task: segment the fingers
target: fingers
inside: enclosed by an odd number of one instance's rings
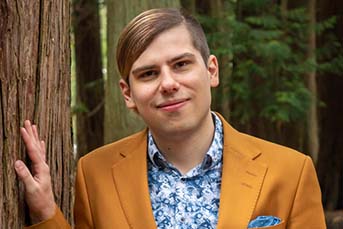
[[[40,141],[41,149],[41,155],[42,159],[46,162],[46,146],[44,141]]]
[[[25,199],[30,211],[31,219],[37,219],[37,222],[51,218],[55,211],[55,207],[54,196],[52,190],[51,177],[49,171],[49,166],[45,162],[46,152],[45,147],[45,142],[40,140],[36,124],[32,125],[30,121],[26,120],[24,123],[24,127],[20,128],[21,135],[26,147],[28,155],[32,162],[31,165],[31,172],[22,160],[17,160],[14,164],[15,170],[20,181],[23,182],[25,189]]]
[[[46,220],[50,218],[54,215],[55,211],[55,207],[54,196],[52,190],[51,178],[49,172],[40,174],[39,178],[33,177],[25,164],[22,161],[18,160],[13,164],[19,179],[23,182],[25,189],[25,199],[30,211],[30,215],[35,224],[36,223]]]
[[[21,135],[27,149],[28,153],[29,156],[33,163],[37,163],[44,162],[45,160],[45,144],[40,141],[36,125],[31,125],[30,121],[26,120],[24,123],[24,127],[20,129]]]
[[[29,120],[25,120],[24,122],[24,126],[27,132],[30,136],[33,136],[33,132],[31,122]]]
[[[39,150],[40,152],[40,148],[37,148],[36,144],[35,143],[29,134],[26,130],[25,128],[21,128],[20,130],[22,138],[26,146],[28,154],[30,158],[33,163],[37,163],[42,161],[42,159]]]
[[[36,125],[32,124],[31,123],[29,120],[25,120],[24,123],[24,127],[29,136],[38,142],[40,141],[39,138],[37,127]]]
[[[37,126],[35,125],[30,126],[32,127],[32,129],[33,135],[36,141],[39,142],[40,141],[39,138],[37,128]]]
[[[46,161],[45,159],[46,155],[45,146],[45,142],[39,139],[39,135],[38,132],[37,127],[36,125],[32,125],[32,129],[33,135],[37,143],[40,148],[40,155],[43,160]]]
[[[30,188],[35,186],[35,182],[29,170],[25,164],[22,161],[18,160],[14,163],[15,170],[19,178],[24,184],[27,189],[31,189]]]

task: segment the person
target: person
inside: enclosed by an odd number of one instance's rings
[[[140,228],[217,228],[234,229],[259,227],[270,228],[326,228],[321,199],[321,194],[313,163],[309,157],[294,150],[241,133],[231,127],[219,113],[211,111],[211,88],[219,85],[219,67],[216,57],[210,54],[204,33],[198,22],[191,16],[177,9],[153,9],[141,13],[128,24],[120,35],[117,48],[117,62],[119,71],[122,77],[119,84],[127,107],[137,113],[143,119],[147,126],[145,130],[95,150],[78,160],[75,194],[74,219],[76,228]],[[26,121],[21,131],[22,136],[33,164],[32,174],[21,160],[15,162],[16,172],[26,188],[25,195],[32,220],[36,223],[29,228],[66,228],[70,227],[55,203],[52,191],[49,169],[45,161],[45,145],[39,138],[36,126]]]

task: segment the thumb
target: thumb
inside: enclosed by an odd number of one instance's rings
[[[34,181],[35,182],[29,170],[26,165],[25,165],[23,161],[19,160],[17,160],[14,165],[16,172],[19,178],[24,184],[26,188],[34,185]]]

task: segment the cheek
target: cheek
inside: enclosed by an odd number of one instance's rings
[[[195,90],[200,92],[204,92],[205,94],[205,91],[210,90],[211,86],[211,84],[210,80],[206,75],[202,74],[203,75],[196,75],[194,78],[194,76],[187,79],[187,83],[186,81],[185,84],[191,87]]]
[[[151,89],[144,87],[146,88],[135,89],[137,90],[132,91],[132,98],[133,98],[135,102],[138,107],[143,107],[148,106],[151,101],[153,98],[153,94],[151,90]]]

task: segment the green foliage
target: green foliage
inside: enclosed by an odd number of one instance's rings
[[[232,71],[232,79],[230,83],[231,89],[231,100],[232,108],[231,117],[244,124],[256,116],[262,117],[273,122],[287,122],[299,120],[304,118],[310,101],[310,94],[306,88],[304,82],[303,74],[309,71],[310,67],[306,61],[304,49],[305,49],[307,40],[305,38],[302,24],[303,18],[296,19],[295,15],[299,15],[295,12],[293,21],[283,21],[276,7],[274,12],[250,16],[245,18],[239,22],[232,20],[229,25],[233,28],[233,36],[232,41],[233,45],[234,67]],[[293,31],[292,37],[288,35],[288,28],[297,27],[298,31]]]
[[[339,42],[333,37],[326,38],[328,42],[324,42],[323,47],[317,47],[317,59],[307,59],[308,39],[308,21],[306,9],[300,8],[288,10],[286,17],[282,17],[280,8],[274,1],[266,0],[240,0],[241,16],[228,11],[223,18],[216,18],[205,16],[199,17],[208,35],[208,39],[211,49],[215,55],[226,60],[225,65],[232,66],[228,71],[222,72],[221,77],[222,82],[230,87],[230,118],[242,124],[248,123],[254,117],[260,117],[273,122],[282,123],[300,121],[305,121],[307,113],[312,97],[306,86],[306,73],[316,70],[320,72],[343,72],[343,63],[342,48]],[[316,31],[318,36],[333,28],[336,22],[335,16],[324,21],[317,22]],[[231,1],[231,8],[235,9],[237,1]],[[215,98],[220,97],[216,94]]]
[[[100,87],[104,84],[104,80],[102,78],[95,80],[91,81],[86,84],[85,85],[85,89],[92,90],[93,88],[93,91],[96,87]]]
[[[317,60],[317,71],[320,73],[331,73],[337,75],[341,75],[343,71],[343,49],[342,45],[334,35],[330,32],[334,27],[336,23],[336,17],[333,16],[317,24],[316,28],[316,32],[320,35],[320,40],[322,41],[323,45],[316,50]]]
[[[79,103],[74,105],[73,104],[71,111],[73,115],[77,113],[85,113],[89,112],[89,110],[84,103]]]
[[[336,23],[336,17],[334,16],[331,17],[319,23],[317,23],[316,28],[316,33],[319,35],[323,34],[325,32],[330,29],[333,29]]]

